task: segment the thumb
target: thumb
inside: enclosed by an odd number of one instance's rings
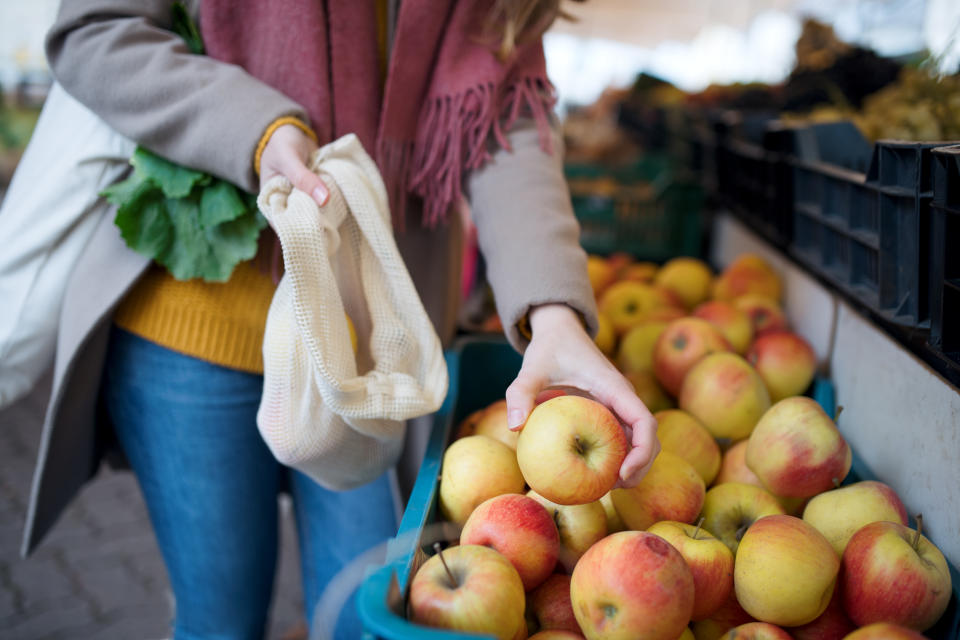
[[[505,395],[507,407],[507,419],[509,428],[514,431],[518,430],[522,427],[535,404],[535,400],[543,385],[543,381],[522,369],[517,377],[506,390]]]
[[[329,190],[320,177],[311,171],[303,164],[298,162],[296,167],[294,167],[288,173],[288,177],[295,188],[305,193],[310,194],[320,207],[325,205],[329,197]]]

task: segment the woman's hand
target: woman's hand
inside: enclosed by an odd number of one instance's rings
[[[286,124],[277,128],[270,137],[260,157],[260,182],[261,190],[269,179],[277,175],[282,175],[290,181],[294,187],[312,196],[321,207],[325,204],[329,196],[329,190],[320,178],[307,168],[306,164],[310,156],[318,147],[316,143],[300,129],[293,125]]]
[[[621,467],[618,486],[627,487],[635,486],[646,473],[660,449],[656,434],[657,424],[651,413],[637,396],[632,386],[599,350],[586,332],[577,314],[568,306],[561,304],[548,304],[533,309],[529,315],[532,337],[524,355],[521,371],[506,392],[509,426],[515,430],[522,426],[533,407],[538,395],[547,387],[564,386],[573,387],[589,393],[593,398],[610,408],[623,424],[632,445]]]

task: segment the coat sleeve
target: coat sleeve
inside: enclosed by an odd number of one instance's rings
[[[181,38],[170,30],[172,0],[71,0],[62,2],[57,19],[47,37],[46,51],[53,75],[65,90],[101,117],[116,130],[154,152],[177,163],[214,174],[252,192],[258,191],[258,181],[252,167],[256,144],[270,123],[282,116],[294,116],[306,121],[305,111],[296,103],[244,71],[240,67],[190,53]]]
[[[541,148],[536,123],[531,119],[520,119],[508,135],[511,149],[496,149],[490,162],[466,176],[467,191],[481,249],[486,261],[488,275],[505,332],[512,345],[521,352],[529,342],[525,333],[526,317],[532,307],[548,303],[565,303],[579,313],[591,335],[595,335],[597,325],[595,301],[587,275],[586,254],[579,244],[579,226],[574,216],[568,189],[563,172],[563,141],[556,127],[551,127],[553,150],[549,155]]]

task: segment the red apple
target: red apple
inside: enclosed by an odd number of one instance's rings
[[[693,466],[704,481],[705,485],[710,485],[718,473],[721,462],[721,453],[715,439],[697,419],[682,410],[664,410],[654,414],[658,424],[657,437],[660,442],[662,450],[671,452],[683,458]]]
[[[694,601],[694,586],[692,574],[680,553],[660,537],[645,532],[627,531],[610,535],[590,548],[574,569],[571,582],[571,598],[577,620],[585,636],[590,640],[677,640],[689,621]]]
[[[926,640],[925,636],[913,630],[894,624],[881,622],[865,626],[845,636],[843,640]]]
[[[653,367],[655,375],[665,389],[672,395],[678,396],[684,379],[691,368],[704,357],[711,353],[730,351],[731,347],[718,329],[703,319],[688,317],[672,321],[658,338],[653,350]]]
[[[822,493],[810,499],[803,513],[803,519],[822,532],[840,556],[842,555],[847,543],[854,533],[866,524],[877,521],[899,522],[904,525],[908,523],[905,507],[894,490],[885,484],[874,481],[863,481]]]
[[[757,295],[745,295],[734,299],[734,306],[747,314],[754,329],[754,336],[757,337],[769,331],[780,330],[789,330],[789,324],[785,315],[779,304],[771,298]]]
[[[524,495],[506,494],[491,498],[480,504],[470,515],[461,533],[460,543],[464,545],[481,545],[490,547],[500,552],[513,564],[521,578],[526,592],[538,587],[553,571],[560,552],[559,534],[550,513],[538,502]]]
[[[745,457],[748,440],[743,440],[731,446],[723,455],[720,470],[713,484],[717,486],[724,483],[735,482],[752,485],[764,489],[764,486],[760,480],[746,465]],[[790,498],[779,496],[774,496],[783,508],[785,513],[792,515],[800,515],[807,502],[806,498]]]
[[[760,621],[783,626],[799,626],[811,622],[821,615],[828,605],[834,589],[840,563],[831,545],[815,528],[796,517],[785,515],[772,515],[759,519],[746,531],[737,549],[734,576],[736,596],[745,610]]]
[[[554,574],[528,595],[528,607],[539,628],[543,630],[556,630],[580,633],[580,628],[576,620],[573,610],[570,595],[570,576],[563,574]]]
[[[844,608],[855,623],[862,626],[877,622],[890,622],[922,632],[934,625],[946,609],[951,596],[951,578],[945,558],[938,548],[919,532],[895,522],[874,522],[859,529],[850,539],[843,553],[841,583]]]
[[[475,507],[489,498],[506,493],[523,493],[524,481],[514,452],[501,442],[483,435],[472,435],[457,440],[448,447],[443,456],[439,494],[439,506],[442,514],[446,519],[458,524],[463,525]]]
[[[713,487],[706,492],[701,514],[704,518],[703,526],[736,553],[741,539],[751,525],[762,517],[784,513],[783,507],[774,496],[762,488],[741,483],[724,483]]]
[[[567,395],[554,398],[539,405],[531,412],[520,434],[516,455],[519,466],[528,485],[552,502],[565,505],[582,504],[597,501],[614,486],[618,478],[620,468],[629,448],[629,444],[618,419],[603,404],[579,396]]]
[[[410,585],[409,603],[412,621],[428,626],[494,635],[500,640],[513,640],[522,629],[525,636],[526,624],[524,614],[525,596],[521,580],[512,564],[500,553],[487,547],[474,545],[460,545],[433,556],[420,567]]]
[[[757,338],[751,346],[746,358],[755,368],[769,391],[772,403],[785,398],[802,394],[810,385],[814,377],[817,365],[816,356],[811,346],[799,335],[786,331],[771,331]]]
[[[607,534],[605,510],[599,501],[589,503],[572,505],[559,505],[530,490],[527,495],[542,505],[550,515],[559,533],[560,543],[560,561],[569,571],[587,549]]]
[[[833,421],[814,400],[804,397],[791,397],[778,402],[763,415],[750,437],[746,452],[746,463],[768,490],[779,496],[804,498],[813,496],[839,485],[849,472],[852,460],[852,453]]]
[[[660,520],[672,520],[691,523],[700,512],[704,500],[705,486],[703,480],[690,464],[678,456],[662,450],[655,459],[648,472],[636,487],[614,490],[611,495],[614,506],[623,521],[630,529],[644,530]]]
[[[774,270],[763,258],[754,254],[744,254],[735,259],[714,281],[712,289],[712,298],[720,300],[734,300],[741,296],[750,294],[761,295],[776,300],[780,300],[782,292],[782,283]]]
[[[701,527],[690,524],[672,521],[661,521],[649,527],[647,531],[663,538],[679,551],[693,574],[695,590],[694,606],[691,618],[696,621],[708,618],[723,606],[733,591],[734,555],[726,545]]]
[[[734,353],[714,353],[702,359],[686,374],[679,398],[679,407],[696,417],[716,438],[732,442],[748,437],[759,420],[770,406],[769,395],[760,377],[744,359]]]
[[[727,634],[723,636],[723,640],[792,640],[790,634],[781,628],[775,625],[763,622],[751,622],[739,626],[729,630]]]
[[[813,621],[805,625],[790,628],[789,631],[794,640],[841,640],[857,628],[843,610],[839,589],[835,589],[829,604],[823,613]]]
[[[707,321],[718,329],[727,340],[735,352],[742,355],[747,352],[753,339],[753,327],[747,314],[737,308],[731,303],[717,300],[713,300],[700,305],[694,310],[692,315]]]
[[[734,593],[710,618],[694,622],[692,626],[695,640],[718,640],[731,629],[746,623],[756,621],[739,605]]]

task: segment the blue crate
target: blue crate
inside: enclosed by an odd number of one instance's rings
[[[360,588],[358,606],[369,640],[476,640],[480,638],[495,639],[491,636],[428,628],[408,622],[404,614],[405,592],[419,562],[426,558],[422,549],[432,542],[424,537],[429,525],[437,520],[438,487],[442,457],[455,426],[466,416],[502,397],[504,389],[514,380],[522,362],[521,358],[501,337],[471,336],[460,340],[446,355],[450,384],[447,398],[437,414],[427,450],[396,537],[388,544],[386,564],[367,576]],[[954,593],[947,610],[937,625],[924,634],[932,640],[952,640],[960,637],[960,574],[950,566]],[[835,390],[831,381],[818,377],[809,392],[830,416],[836,412]],[[854,451],[851,471],[844,484],[876,478]],[[451,535],[450,528],[440,535]]]

